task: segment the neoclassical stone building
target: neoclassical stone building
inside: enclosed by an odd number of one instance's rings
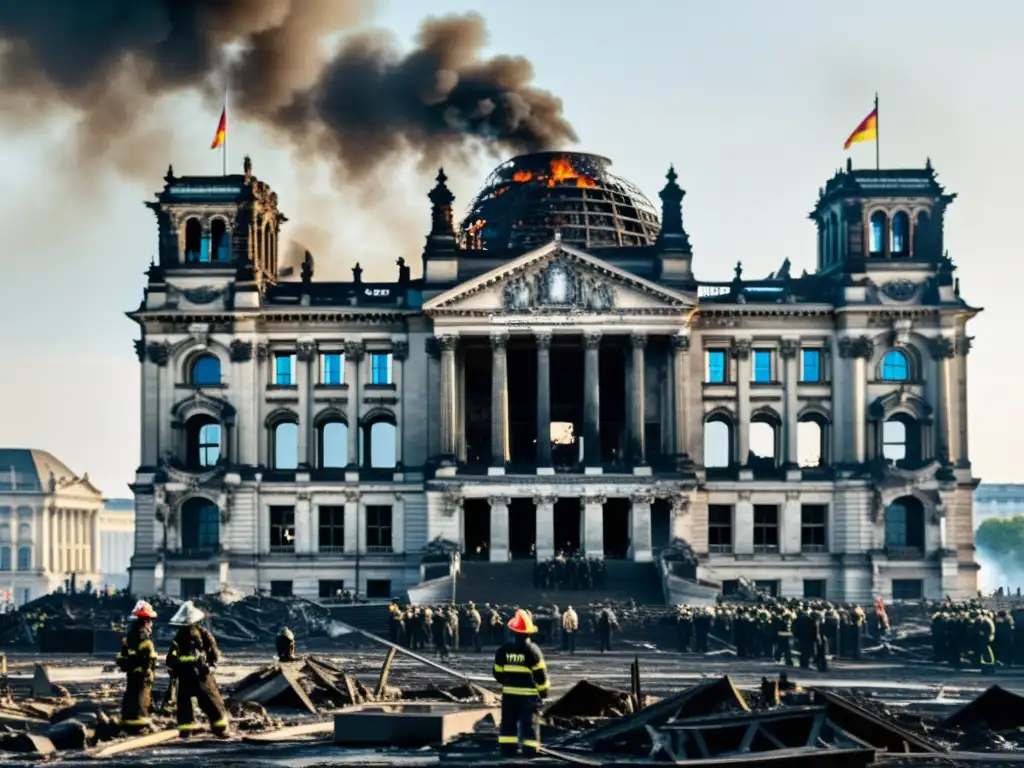
[[[422,552],[438,536],[499,568],[511,558],[549,558],[560,550],[580,550],[590,556],[650,561],[675,538],[687,541],[700,559],[699,576],[731,586],[742,574],[779,593],[855,600],[972,595],[976,587],[967,414],[967,322],[979,311],[964,302],[942,239],[946,208],[955,198],[938,183],[933,169],[839,170],[820,191],[810,216],[817,232],[817,257],[798,275],[788,262],[767,279],[748,279],[738,263],[733,281],[699,283],[682,215],[683,192],[670,169],[659,209],[597,155],[543,153],[515,158],[496,169],[459,224],[443,172],[429,196],[432,213],[419,278],[400,259],[395,281],[365,282],[358,264],[350,282],[320,282],[308,253],[299,275],[282,274],[277,262],[283,216],[274,193],[254,176],[247,158],[242,175],[167,178],[153,203],[160,243],[141,305],[129,315],[138,325],[143,419],[136,497],[135,591],[187,595],[228,585],[317,598],[348,589],[377,598],[398,594],[419,580]]]

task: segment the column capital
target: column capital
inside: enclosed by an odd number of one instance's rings
[[[673,349],[678,352],[688,352],[691,345],[691,338],[687,335],[675,335],[671,337],[671,344]]]
[[[537,332],[535,335],[535,340],[538,350],[550,350],[553,334],[550,332]]]
[[[296,359],[302,362],[310,362],[315,358],[317,350],[317,345],[315,340],[303,340],[296,343]]]
[[[506,507],[510,505],[511,501],[510,497],[504,496],[488,496],[488,502],[491,507],[500,506],[504,506]]]
[[[654,500],[654,495],[652,490],[644,490],[634,491],[630,496],[630,500],[632,504],[652,504]]]
[[[443,335],[436,338],[439,349],[442,352],[453,352],[458,348],[459,337],[455,335]]]
[[[839,342],[839,353],[842,358],[853,359],[869,359],[873,356],[874,350],[874,343],[867,335],[862,335],[857,337],[849,336],[842,337]]]
[[[270,355],[269,346],[266,342],[261,342],[256,345],[256,358],[258,362],[262,363],[267,361]]]
[[[941,336],[929,339],[928,344],[929,350],[933,358],[938,360],[954,358],[956,352],[954,339],[947,336]]]
[[[441,352],[441,347],[438,338],[433,336],[428,336],[425,340],[424,347],[425,353],[430,357],[436,360],[440,358]]]
[[[404,361],[408,358],[409,350],[409,345],[407,341],[401,340],[403,341],[394,341],[392,344],[392,356],[395,361]]]
[[[345,504],[354,503],[358,503],[360,498],[360,492],[352,490],[347,490],[342,492],[343,501]]]
[[[781,358],[786,359],[792,359],[796,357],[799,351],[800,345],[798,340],[792,339],[784,339],[780,342],[779,353]]]
[[[599,348],[602,336],[601,332],[597,331],[588,331],[583,333],[584,343],[586,348],[595,350]]]
[[[633,349],[642,349],[646,348],[648,341],[648,337],[646,333],[632,333],[630,336],[630,344]]]
[[[974,337],[963,335],[956,338],[956,354],[959,356],[967,356],[972,348]]]
[[[747,339],[737,339],[733,341],[730,351],[732,357],[739,360],[745,360],[749,358],[752,346],[751,340]]]
[[[535,495],[533,499],[536,506],[553,506],[557,501],[559,497],[552,495]]]
[[[497,332],[495,333],[491,333],[489,338],[491,347],[495,351],[504,351],[507,349],[507,345],[509,338],[509,334],[504,332]]]
[[[160,367],[166,366],[170,357],[170,345],[165,342],[155,342],[149,344],[146,348],[146,352],[150,362]]]
[[[345,353],[346,359],[358,362],[365,356],[365,344],[360,340],[345,340]]]
[[[581,502],[585,505],[603,505],[606,503],[607,499],[606,495],[596,494],[586,494],[581,497]]]

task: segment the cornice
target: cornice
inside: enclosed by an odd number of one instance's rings
[[[433,318],[496,318],[499,325],[501,319],[507,319],[510,325],[522,325],[529,321],[543,325],[545,317],[571,317],[578,320],[588,319],[598,323],[604,318],[615,317],[666,317],[676,319],[684,318],[690,314],[687,307],[665,307],[663,308],[619,308],[597,311],[571,311],[563,308],[543,309],[512,313],[490,309],[474,309],[440,308],[430,310],[429,316]]]
[[[150,310],[128,313],[128,317],[138,323],[155,322],[186,326],[196,323],[228,324],[246,321],[258,321],[276,323],[298,322],[336,325],[340,322],[361,323],[375,323],[401,321],[423,314],[418,310],[357,309],[347,308],[330,311],[319,308],[315,310],[289,310],[285,311],[264,309],[257,311],[247,310],[239,312],[226,311],[218,312],[193,312]]]

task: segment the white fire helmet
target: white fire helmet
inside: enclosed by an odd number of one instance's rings
[[[196,607],[192,601],[186,601],[168,622],[173,626],[189,626],[197,624],[205,618],[204,612]]]

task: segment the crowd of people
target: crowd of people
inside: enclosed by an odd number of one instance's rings
[[[1024,665],[1024,610],[986,610],[978,599],[962,602],[947,602],[936,607],[931,619],[931,634],[934,659],[958,669],[966,662],[972,666],[980,667],[983,672],[992,673],[996,664],[1005,666]]]
[[[584,556],[578,553],[570,554],[561,551],[553,558],[537,562],[534,569],[534,587],[544,589],[567,589],[575,590],[600,589],[605,586],[605,565],[602,559]]]

